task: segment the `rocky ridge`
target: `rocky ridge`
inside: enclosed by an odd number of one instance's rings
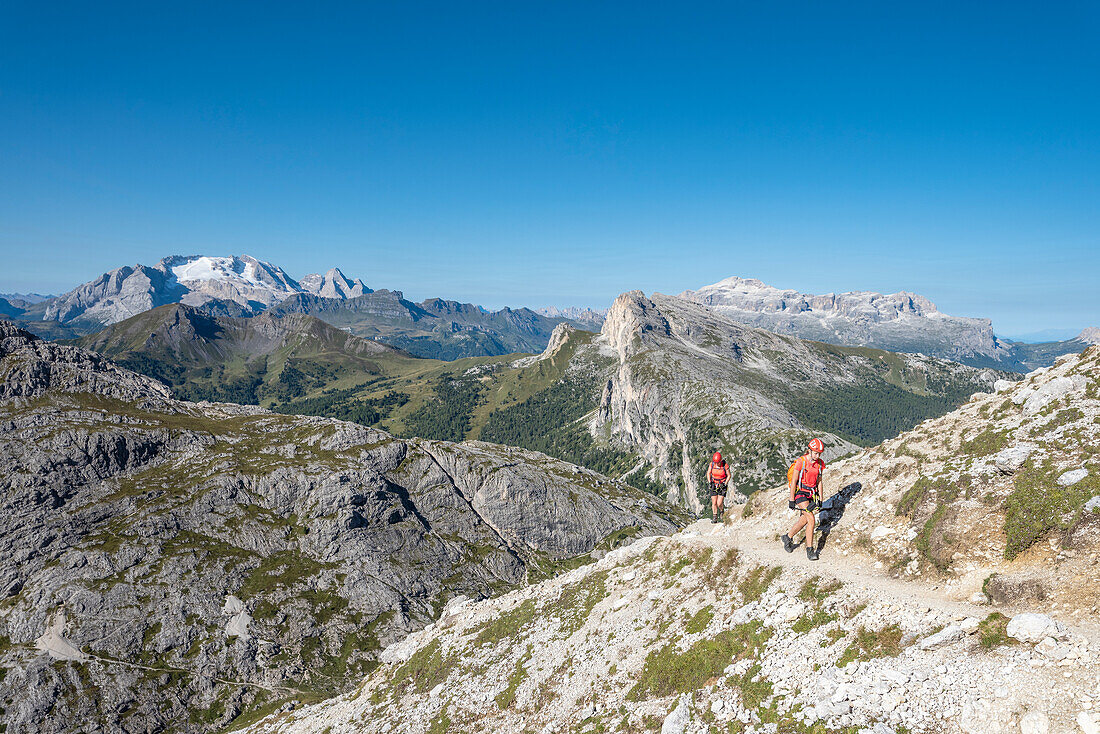
[[[42,320],[63,322],[86,322],[105,325],[117,322],[158,306],[177,302],[198,307],[211,300],[229,300],[254,309],[269,307],[300,291],[301,287],[279,267],[248,256],[214,257],[194,255],[166,257],[153,266],[136,265],[117,268],[88,283],[47,302]]]
[[[339,269],[334,267],[323,275],[317,274],[310,274],[303,277],[299,282],[302,288],[307,292],[321,297],[344,300],[361,296],[373,292],[370,288],[366,287],[361,279],[349,280]]]
[[[452,360],[464,357],[541,351],[556,324],[572,320],[564,316],[550,318],[524,308],[489,311],[475,305],[434,298],[416,304],[406,301],[400,291],[372,290],[359,279],[349,279],[335,266],[324,274],[309,274],[297,282],[278,266],[247,256],[217,257],[194,255],[166,257],[153,266],[137,265],[117,268],[67,293],[31,304],[0,302],[0,315],[18,320],[21,325],[45,338],[77,338],[167,304],[190,305],[218,317],[251,317],[263,313],[312,315],[362,337],[383,340],[419,356]],[[598,328],[586,313],[574,322],[584,328]]]
[[[456,594],[480,598],[516,587],[641,536],[674,530],[679,517],[673,507],[592,472],[531,452],[488,444],[396,439],[381,431],[333,420],[284,416],[241,405],[175,402],[161,383],[125,370],[94,353],[41,340],[0,321],[0,450],[6,471],[0,482],[5,511],[0,516],[0,646],[2,721],[8,732],[127,731],[207,731],[287,698],[305,700],[332,693],[375,665],[378,647],[424,625]]]
[[[853,346],[868,346],[895,351],[928,354],[982,367],[990,366],[1017,371],[1025,371],[1050,364],[1058,355],[1081,352],[1089,343],[1080,339],[1034,345],[1013,342],[995,337],[990,320],[950,316],[939,311],[933,302],[921,295],[905,292],[886,294],[864,291],[816,295],[772,287],[756,279],[731,277],[714,284],[681,293],[680,297],[705,305],[738,322],[780,333],[831,343]]]

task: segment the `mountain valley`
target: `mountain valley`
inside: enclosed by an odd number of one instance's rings
[[[324,415],[375,425],[396,435],[456,441],[478,439],[537,450],[618,477],[697,511],[706,499],[702,472],[703,458],[717,448],[733,454],[734,485],[743,496],[776,480],[812,433],[823,433],[830,458],[892,436],[929,416],[939,415],[1008,375],[936,359],[865,349],[834,347],[741,326],[691,302],[673,297],[632,292],[619,297],[608,313],[600,335],[559,325],[542,355],[468,358],[449,362],[417,359],[385,345],[351,336],[308,316],[268,313],[247,319],[209,317],[187,306],[165,306],[127,320],[76,343],[164,381],[180,396],[263,404],[279,412]]]

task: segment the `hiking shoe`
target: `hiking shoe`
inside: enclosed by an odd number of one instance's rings
[[[812,561],[818,560],[819,554],[816,549],[811,546],[807,546],[806,550],[807,558]]]
[[[788,535],[784,534],[781,539],[783,543],[785,550],[789,553],[793,552],[795,548],[795,544],[793,543],[791,539]]]
[[[719,522],[717,514],[713,514],[715,515],[712,515],[712,524],[715,524]]]

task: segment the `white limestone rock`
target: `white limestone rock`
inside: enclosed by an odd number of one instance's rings
[[[1067,471],[1058,477],[1057,482],[1060,486],[1071,486],[1084,479],[1088,476],[1088,470],[1083,468]]]
[[[961,627],[954,625],[950,625],[944,629],[922,640],[918,647],[923,650],[928,650],[948,644],[964,638],[966,634]]]
[[[1063,633],[1062,626],[1048,616],[1040,613],[1023,613],[1014,616],[1006,626],[1006,634],[1022,642],[1038,643],[1048,636],[1053,637],[1059,636]]]
[[[1050,721],[1046,714],[1040,711],[1030,711],[1021,718],[1020,725],[1021,734],[1048,734],[1050,727]]]
[[[1088,383],[1082,375],[1074,375],[1069,377],[1057,377],[1045,383],[1026,399],[1023,409],[1024,416],[1034,416],[1051,403],[1062,398],[1068,394],[1083,391]]]
[[[995,455],[993,459],[994,466],[1004,473],[1013,473],[1017,471],[1035,451],[1035,446],[1031,444],[1020,444],[1002,450]]]
[[[691,698],[689,694],[684,694],[680,696],[677,706],[664,720],[661,730],[661,734],[685,734],[692,718],[691,709]]]

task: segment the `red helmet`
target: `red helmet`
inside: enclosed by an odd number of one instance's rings
[[[720,463],[722,460],[722,454],[716,450],[712,457],[712,462],[716,464]]]
[[[808,445],[809,450],[814,451],[820,453],[824,451],[824,445],[822,441],[818,438],[813,438]]]

